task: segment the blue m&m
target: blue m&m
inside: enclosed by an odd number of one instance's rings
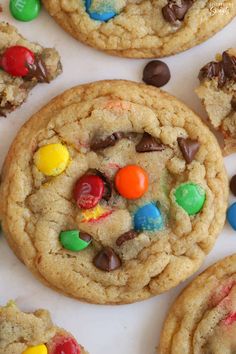
[[[231,227],[235,230],[236,230],[236,202],[234,203],[228,208],[227,213],[227,220]]]
[[[160,211],[158,207],[153,203],[148,203],[137,210],[134,215],[134,229],[137,231],[157,231],[163,229],[163,219]]]
[[[105,22],[109,20],[117,15],[116,11],[113,6],[111,0],[111,4],[109,4],[109,1],[101,0],[103,1],[89,0],[85,0],[86,11],[93,20],[95,20]]]

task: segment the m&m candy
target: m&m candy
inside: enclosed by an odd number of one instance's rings
[[[50,351],[50,354],[81,354],[81,349],[79,345],[74,338],[70,337],[66,337],[58,335],[52,339],[52,344],[51,342],[49,347]]]
[[[64,248],[71,251],[76,252],[80,251],[88,247],[92,240],[92,237],[88,234],[80,232],[77,230],[69,230],[67,231],[62,231],[60,234],[59,239],[61,243]]]
[[[163,229],[163,221],[161,213],[158,207],[153,203],[148,203],[137,210],[134,215],[134,227],[135,231],[157,231]]]
[[[39,345],[27,348],[22,354],[48,354],[48,350],[46,346],[43,344],[41,345]]]
[[[34,157],[34,160],[35,164],[39,171],[48,176],[56,176],[62,173],[66,168],[69,162],[69,157],[70,159],[69,153],[67,147],[59,143],[55,143],[57,144],[50,144],[39,148]]]
[[[32,20],[36,18],[39,14],[41,7],[41,5],[40,0],[10,0],[9,6],[10,10],[11,13],[14,18],[20,21],[27,22]]]
[[[112,214],[112,210],[103,208],[102,206],[98,204],[97,206],[91,209],[87,209],[82,210],[82,222],[95,222],[105,218],[111,214]]]
[[[188,214],[189,215],[194,215],[201,211],[204,205],[206,197],[206,194],[204,190],[201,186],[194,183],[189,182],[181,184],[179,187],[177,187],[174,193],[175,198],[178,205],[182,207]]]
[[[227,213],[227,220],[231,227],[235,230],[236,230],[236,202],[234,203],[228,208]]]
[[[93,20],[95,20],[105,22],[116,16],[117,14],[113,6],[112,5],[111,0],[109,5],[109,1],[99,0],[85,0],[86,11]]]
[[[35,60],[35,56],[33,52],[27,48],[22,46],[13,46],[8,48],[7,48],[0,58],[0,66],[4,71],[13,76],[20,77],[25,77],[29,72],[29,65],[30,65],[34,64]]]
[[[104,189],[104,182],[102,178],[96,175],[84,175],[77,181],[74,190],[74,198],[76,201],[78,207],[82,209],[90,209],[96,206],[102,198],[103,197]]]
[[[148,176],[145,170],[140,167],[136,165],[129,165],[120,169],[117,173],[115,177],[115,185],[117,190],[122,197],[129,199],[136,199],[142,197],[148,189]]]

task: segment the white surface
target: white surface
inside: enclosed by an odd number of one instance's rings
[[[93,354],[154,354],[157,345],[162,323],[169,305],[186,283],[163,295],[137,304],[113,307],[109,306],[98,306],[87,304],[62,296],[40,284],[31,274],[16,258],[6,244],[5,240],[1,236],[0,243],[1,254],[0,259],[0,305],[4,304],[10,299],[16,299],[17,304],[24,310],[33,310],[40,307],[49,309],[55,322],[73,333],[82,344]],[[141,81],[143,65],[148,61],[124,59],[109,56],[78,43],[63,31],[46,13],[42,12],[38,19],[30,23],[22,23],[13,20],[8,12],[8,1],[4,0],[2,3],[4,11],[0,14],[0,18],[16,25],[22,34],[32,40],[38,41],[45,46],[55,46],[61,54],[64,72],[56,81],[49,85],[39,85],[32,92],[27,102],[19,109],[9,115],[7,119],[0,119],[0,166],[3,161],[12,140],[19,128],[29,117],[54,96],[75,85],[103,79],[127,79]],[[172,78],[165,89],[180,98],[202,116],[203,111],[197,98],[193,91],[197,84],[197,77],[200,66],[213,59],[214,54],[235,45],[236,18],[227,27],[207,42],[184,53],[165,59],[171,70]],[[222,233],[213,250],[206,260],[201,270],[219,259],[236,251],[236,234],[227,226]],[[224,159],[230,176],[236,173],[236,155]]]

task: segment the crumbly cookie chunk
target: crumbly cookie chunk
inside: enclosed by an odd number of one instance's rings
[[[25,313],[20,311],[14,303],[10,302],[6,307],[0,307],[0,354],[27,354],[29,350],[34,348],[34,352],[41,353],[55,354],[63,352],[63,345],[70,345],[73,349],[73,353],[78,354],[88,354],[76,341],[72,335],[64,330],[57,327],[52,323],[49,312],[45,310],[38,310],[33,313]]]
[[[79,40],[91,46],[99,49],[111,54],[120,56],[142,58],[161,57],[177,53],[192,47],[202,42],[224,27],[236,14],[236,5],[235,0],[158,0],[154,1],[148,0],[99,0],[101,1],[93,0],[44,0],[44,5],[50,14],[66,31]]]
[[[224,223],[228,192],[228,184],[220,149],[213,135],[193,112],[173,97],[153,87],[126,81],[103,81],[73,88],[56,98],[31,119],[20,131],[9,152],[3,169],[0,196],[0,210],[2,225],[10,245],[21,260],[46,284],[68,295],[94,303],[128,303],[144,299],[163,292],[178,284],[197,270],[212,247]]]
[[[183,353],[188,354],[192,353],[201,354],[219,354],[234,353],[236,349],[236,338],[235,338],[236,324],[236,254],[222,260],[209,268],[194,280],[180,295],[171,307],[168,315],[163,327],[158,354],[176,354]]]
[[[228,155],[236,151],[236,49],[230,49],[217,56],[216,61],[211,62],[204,66],[200,71],[199,77],[200,81],[200,85],[196,90],[197,95],[201,99],[206,110],[210,121],[214,128],[222,133],[224,138],[224,154]]]
[[[18,33],[16,28],[6,23],[0,23],[0,116],[5,116],[19,106],[26,100],[30,90],[39,82],[49,82],[59,75],[62,72],[59,54],[55,49],[45,48],[42,47],[38,44],[29,42]],[[35,66],[30,69],[28,75],[23,77],[19,76],[14,76],[3,70],[3,65],[1,64],[2,58],[7,49],[14,47],[15,46],[20,46],[29,49],[35,56]]]

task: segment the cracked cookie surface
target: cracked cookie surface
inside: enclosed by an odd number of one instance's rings
[[[235,331],[236,327],[236,255],[233,255],[218,262],[206,270],[191,283],[179,296],[170,309],[169,313],[163,327],[159,349],[159,354],[176,354],[183,353],[188,354],[192,353],[197,354],[220,354],[224,353],[233,354],[236,349]]]
[[[199,74],[200,84],[196,91],[197,95],[201,100],[206,110],[209,119],[214,128],[222,134],[224,141],[223,153],[226,155],[236,152],[236,49],[232,48],[216,56],[216,61],[213,61],[207,64],[201,69]]]
[[[236,15],[236,4],[235,0],[178,0],[174,1],[170,0],[118,0],[101,1],[65,0],[44,0],[44,5],[52,17],[68,32],[74,37],[87,44],[111,54],[128,57],[142,58],[161,57],[177,53],[192,47],[204,41],[221,29]],[[94,19],[89,12],[89,8],[85,6],[85,2],[92,4],[93,10],[103,15],[105,13],[104,6],[107,7],[107,11],[112,9],[110,20],[101,21]],[[99,4],[105,5],[99,10]]]
[[[26,77],[13,76],[2,69],[0,64],[0,116],[5,116],[18,107],[26,100],[31,89],[39,82],[49,82],[57,77],[62,72],[59,54],[55,49],[48,48],[44,48],[38,44],[30,42],[20,35],[15,27],[6,23],[0,22],[0,61],[3,54],[8,48],[12,48],[14,46],[21,46],[30,50],[40,59],[40,63],[44,70],[44,79],[40,75],[40,70],[35,75]]]
[[[33,313],[25,313],[20,311],[14,303],[10,302],[6,307],[0,307],[0,354],[27,354],[27,350],[32,350],[32,347],[36,347],[34,352],[41,353],[55,354],[59,352],[55,348],[68,342],[74,349],[73,353],[78,354],[89,354],[80,346],[79,346],[74,337],[63,329],[56,327],[52,322],[49,312],[41,309],[36,311]]]
[[[214,244],[217,235],[223,227],[228,194],[228,184],[220,149],[212,133],[190,109],[173,97],[153,87],[126,81],[103,81],[73,88],[53,100],[22,127],[11,147],[3,168],[0,195],[0,211],[3,229],[10,245],[16,254],[38,278],[48,285],[68,295],[94,303],[127,303],[141,300],[168,290],[178,284],[196,271]],[[122,197],[122,178],[118,180],[118,172],[130,172],[130,166],[148,178],[147,184],[139,197],[135,199],[128,194],[136,191],[136,180],[125,189],[126,196]],[[43,165],[43,151],[52,151],[57,146],[68,163],[50,171],[57,174],[49,176],[48,164]],[[88,186],[92,186],[93,198],[78,198],[83,178],[87,181],[82,196],[86,195]],[[186,198],[182,190],[192,193],[197,199]],[[103,189],[100,195],[94,187],[94,182]]]

